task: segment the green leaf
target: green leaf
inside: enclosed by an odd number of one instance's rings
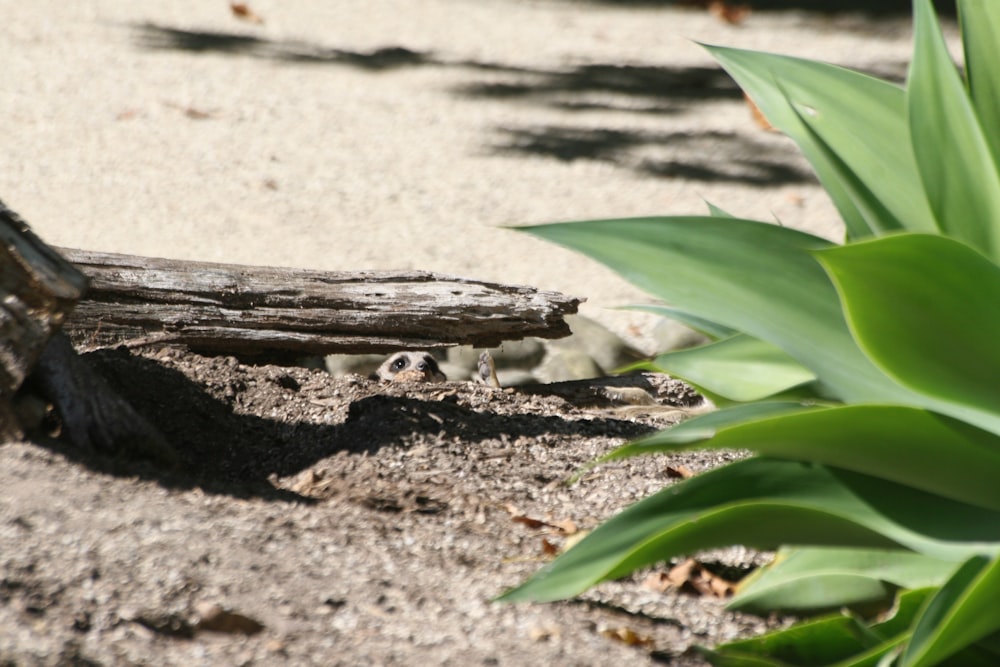
[[[908,403],[914,397],[875,368],[856,345],[847,328],[835,289],[810,252],[832,245],[821,238],[781,227],[747,220],[704,217],[673,217],[594,221],[526,227],[524,231],[577,250],[611,267],[636,285],[665,300],[677,308],[775,345],[807,367],[837,396],[848,402],[878,401]]]
[[[637,503],[605,522],[572,548],[539,571],[533,578],[500,597],[508,601],[549,601],[573,596],[601,581],[621,577],[638,568],[701,549],[736,544],[771,550],[783,543],[823,546],[847,546],[873,548],[904,548],[940,558],[957,559],[978,551],[1000,549],[1000,513],[973,507],[878,478],[822,466],[751,457],[673,485]]]
[[[837,286],[854,336],[873,362],[902,384],[928,398],[917,403],[971,423],[995,433],[1000,433],[1000,385],[998,381],[997,346],[1000,336],[1000,268],[961,243],[945,237],[925,235],[902,235],[844,246],[817,254]]]
[[[913,178],[906,172],[892,172],[879,174],[877,179],[864,180],[868,172],[877,172],[888,167],[865,154],[868,147],[858,143],[844,143],[844,135],[825,127],[827,115],[814,107],[802,105],[789,99],[789,103],[799,116],[818,153],[824,155],[830,170],[839,180],[854,209],[862,216],[868,228],[873,234],[878,235],[900,230],[907,226],[916,231],[938,231],[926,201],[921,184],[915,173]],[[906,203],[923,202],[926,216],[899,219],[868,185],[876,186],[894,185],[890,192],[899,195],[905,195]],[[849,159],[859,162],[862,167],[860,174],[834,149],[835,145]],[[859,154],[866,159],[858,160]],[[850,238],[856,241],[857,235]]]
[[[929,602],[916,622],[910,644],[902,659],[902,667],[927,667],[938,664],[945,658],[1000,630],[1000,614],[996,614],[996,606],[1000,593],[1000,559],[983,556],[974,556],[965,561]]]
[[[794,140],[812,165],[845,222],[849,238],[861,238],[886,229],[903,225],[912,230],[936,230],[937,225],[926,200],[920,193],[920,181],[907,131],[905,97],[899,86],[869,76],[824,63],[764,53],[712,46],[705,46],[758,105],[770,122]],[[873,197],[892,215],[885,219],[874,220],[857,204]],[[811,111],[808,126],[797,107]],[[820,137],[825,140],[822,146],[816,139]]]
[[[703,334],[712,340],[729,337],[738,333],[733,329],[669,306],[657,305],[634,305],[627,308],[631,310],[647,312],[677,321]]]
[[[845,614],[835,614],[798,624],[790,628],[755,638],[729,643],[707,654],[713,665],[729,667],[747,665],[819,667],[829,665],[867,650],[880,643],[869,635],[862,621],[853,616]]]
[[[856,616],[845,614],[832,614],[807,623],[776,631],[757,637],[727,643],[707,653],[713,665],[793,665],[805,667],[814,667],[836,663],[836,667],[879,667],[883,658],[892,655],[909,637],[909,629],[920,608],[935,590],[929,587],[916,590],[900,592],[891,613],[883,620],[866,627]]]
[[[721,429],[756,419],[792,413],[813,408],[796,402],[776,401],[772,402],[764,401],[730,406],[691,418],[651,436],[626,444],[599,459],[598,463],[639,455],[674,451],[703,443],[716,435]]]
[[[929,0],[914,0],[915,38],[914,54],[908,78],[907,99],[911,139],[917,163],[931,207],[942,230],[948,235],[965,242],[994,258],[1000,257],[1000,178],[987,141],[961,79],[951,59]]]
[[[708,206],[710,215],[713,217],[732,218],[737,217],[734,216],[710,202],[705,201]]]
[[[960,421],[920,409],[896,406],[852,405],[767,416],[722,428],[703,446],[719,449],[747,449],[771,457],[820,463],[886,479],[968,503],[1000,511],[1000,437]],[[670,430],[638,441],[647,450],[668,448],[663,438],[670,435]]]
[[[827,611],[844,607],[858,607],[886,600],[899,588],[918,588],[941,585],[955,568],[955,562],[904,551],[836,548],[799,548],[780,550],[772,563],[760,569],[742,581],[729,607],[735,610],[761,614],[778,610],[798,614]]]
[[[991,149],[995,164],[1000,162],[1000,78],[996,73],[996,67],[1000,60],[1000,4],[993,0],[960,0],[958,5],[965,57],[967,83],[974,108],[986,139]]]
[[[777,347],[745,335],[740,334],[714,343],[661,355],[654,360],[654,364],[674,376],[685,380],[698,387],[731,400],[742,402],[760,400],[789,389],[816,380],[815,375]]]

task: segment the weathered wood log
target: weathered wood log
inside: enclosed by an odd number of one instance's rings
[[[21,436],[20,419],[16,416],[12,402],[15,394],[33,368],[53,333],[64,320],[86,287],[86,279],[77,269],[63,259],[32,232],[26,222],[0,201],[0,438],[7,439]]]
[[[90,290],[65,326],[76,346],[141,345],[155,343],[182,344],[197,352],[241,355],[366,353],[441,347],[464,344],[486,347],[527,337],[558,338],[571,333],[563,316],[575,313],[580,301],[558,293],[451,277],[425,272],[333,272],[206,263],[64,249],[59,249],[90,278]]]

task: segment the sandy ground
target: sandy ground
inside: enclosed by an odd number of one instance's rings
[[[756,12],[739,25],[726,24],[704,10],[619,3],[444,0],[350,2],[252,1],[264,24],[237,20],[223,0],[167,0],[150,4],[113,0],[4,2],[0,32],[5,44],[0,90],[0,196],[53,245],[181,258],[326,269],[415,268],[565,291],[589,299],[583,312],[641,340],[651,320],[608,310],[644,297],[601,266],[502,226],[577,219],[705,212],[704,199],[742,216],[773,220],[833,237],[840,232],[835,214],[790,142],[755,126],[735,89],[695,41],[771,50],[900,74],[910,48],[906,17],[878,20],[847,14]]]

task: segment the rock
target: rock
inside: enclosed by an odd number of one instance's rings
[[[640,351],[600,324],[586,317],[577,315],[566,318],[573,332],[572,336],[560,340],[548,342],[547,346],[548,354],[534,373],[537,379],[542,382],[552,382],[592,378],[611,374],[618,369],[646,358]]]
[[[328,373],[336,377],[340,377],[352,374],[362,375],[367,377],[375,372],[388,355],[374,354],[361,355],[333,354],[325,356],[325,367]]]
[[[665,318],[653,328],[652,335],[656,345],[657,352],[661,353],[698,346],[708,342],[708,337],[675,320]]]

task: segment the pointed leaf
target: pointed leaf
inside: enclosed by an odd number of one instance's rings
[[[635,284],[680,309],[776,345],[812,371],[836,395],[849,402],[880,401],[907,403],[913,396],[876,369],[858,348],[850,334],[831,283],[809,251],[831,247],[826,240],[790,229],[747,220],[704,217],[673,217],[593,221],[528,227],[523,230],[577,250],[611,267]]]
[[[620,577],[644,566],[701,549],[736,544],[771,550],[781,544],[909,549],[941,558],[962,558],[973,552],[1000,549],[1000,513],[959,503],[878,478],[820,466],[759,458],[744,459],[670,486],[608,520],[525,583],[503,595],[500,599],[545,601],[571,597],[601,581]]]
[[[957,420],[919,409],[895,406],[856,405],[817,409],[767,416],[720,428],[711,440],[701,446],[719,449],[747,449],[771,457],[820,463],[871,475],[968,503],[1000,511],[1000,437]],[[666,449],[664,436],[670,436],[670,430],[641,440],[637,444],[648,450],[655,448]]]
[[[907,100],[911,138],[918,166],[931,207],[943,231],[950,236],[963,241],[994,258],[1000,257],[1000,174],[962,81],[951,59],[929,0],[914,0],[915,46],[907,86]]]
[[[871,359],[898,382],[928,397],[919,403],[1000,434],[1000,385],[998,381],[997,346],[1000,334],[1000,268],[967,246],[946,237],[923,235],[902,235],[844,246],[817,254],[838,287],[854,336]]]
[[[736,217],[710,202],[705,201],[709,209],[709,212],[712,217],[733,218]]]
[[[844,187],[845,194],[872,234],[879,235],[908,228],[914,231],[937,232],[937,226],[926,200],[922,184],[914,169],[912,173],[898,170],[884,171],[892,166],[874,158],[868,152],[869,146],[857,142],[850,136],[851,128],[830,128],[827,114],[823,111],[788,99],[789,104],[798,114],[804,129],[812,141],[815,150],[826,158],[831,173],[835,174]],[[910,213],[912,217],[899,219],[887,204],[896,204],[897,208],[901,208],[897,202],[885,202],[873,188],[884,189],[886,185],[891,186],[887,193],[897,196],[909,205],[919,202],[921,215]],[[858,236],[852,236],[850,240],[857,240]]]
[[[811,408],[800,403],[775,401],[771,402],[764,401],[731,406],[691,418],[656,434],[624,445],[601,458],[597,462],[604,462],[639,455],[673,451],[690,447],[708,440],[716,435],[723,428],[762,418],[791,413]]]
[[[707,654],[713,665],[752,665],[756,664],[803,667],[818,667],[829,665],[867,650],[880,643],[868,635],[863,623],[852,615],[836,614],[801,623],[787,629],[751,639],[729,643]],[[759,663],[739,661],[753,659],[767,661]]]
[[[945,658],[1000,630],[1000,615],[996,614],[996,602],[1000,593],[1000,559],[995,557],[974,556],[962,564],[929,602],[916,622],[910,644],[902,659],[902,667],[927,667],[938,664]]]
[[[729,604],[731,609],[761,614],[779,610],[798,614],[863,605],[884,600],[900,588],[918,588],[941,585],[956,567],[954,562],[911,552],[836,548],[799,548],[780,550],[774,562],[758,570],[740,583],[737,594]]]
[[[744,664],[740,662],[716,661],[715,656],[720,656],[725,660],[761,660],[763,664],[800,665],[804,667],[815,667],[821,664],[833,664],[834,656],[828,652],[834,650],[843,658],[836,662],[836,667],[879,667],[883,658],[893,653],[909,636],[909,627],[920,607],[931,593],[931,588],[899,593],[895,608],[889,618],[866,627],[854,616],[843,614],[832,614],[805,624],[805,631],[800,631],[801,624],[757,637],[730,642],[709,653],[713,665]],[[818,635],[822,639],[827,651],[825,655],[812,655],[812,648],[800,646]],[[778,656],[786,661],[778,662]]]
[[[907,131],[904,93],[898,86],[869,76],[824,63],[764,53],[712,46],[705,46],[758,105],[770,122],[794,140],[812,165],[845,222],[849,238],[860,238],[878,231],[855,203],[869,198],[853,190],[860,184],[870,191],[899,224],[905,224],[909,229],[932,230],[937,227],[926,200],[918,195],[920,182]],[[811,132],[793,105],[811,109],[820,115]],[[817,145],[816,137],[826,137],[827,147]],[[848,183],[842,176],[851,172],[857,177]],[[831,164],[831,154],[835,154],[842,165]],[[879,228],[892,224],[881,222]]]
[[[816,376],[778,348],[768,343],[741,334],[707,345],[678,351],[658,356],[654,361],[655,365],[670,374],[685,380],[694,385],[731,400],[743,402],[760,400],[792,388],[815,380]]]
[[[959,0],[959,13],[964,50],[968,86],[974,107],[987,141],[991,149],[995,163],[1000,163],[1000,78],[996,73],[996,67],[1000,60],[1000,4],[993,0]]]

